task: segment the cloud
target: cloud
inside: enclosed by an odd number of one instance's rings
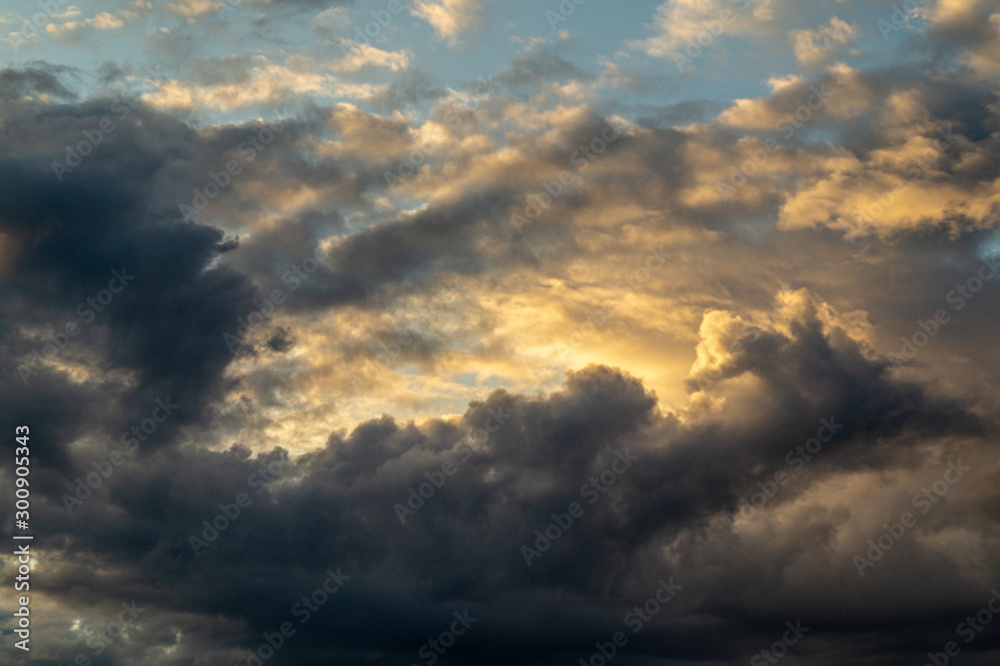
[[[408,69],[410,54],[406,51],[393,52],[381,50],[368,44],[362,44],[352,51],[350,55],[343,58],[333,67],[334,71],[343,72],[355,72],[367,67],[380,67],[395,72]]]
[[[0,167],[17,191],[9,190],[1,225],[17,243],[16,276],[34,286],[23,295],[47,304],[35,313],[39,321],[74,322],[83,329],[80,344],[70,345],[54,365],[42,364],[40,374],[52,373],[71,385],[103,383],[98,374],[82,368],[92,363],[117,375],[118,390],[127,396],[123,405],[139,414],[157,397],[170,396],[188,406],[178,423],[196,420],[206,405],[205,396],[221,389],[221,372],[231,359],[220,338],[240,314],[248,313],[257,294],[250,280],[224,266],[209,267],[209,263],[237,246],[218,228],[183,222],[170,193],[150,184],[166,155],[199,151],[198,141],[189,130],[142,107],[109,100],[95,100],[80,109],[56,106],[48,117],[48,129],[34,135],[51,146],[43,149],[41,140],[30,149],[31,135],[23,136],[19,158],[6,160]],[[70,173],[61,184],[53,173],[51,155],[59,153],[54,147],[74,143],[83,131],[94,133],[102,118],[114,119],[114,128],[99,152]],[[97,305],[89,315],[76,306],[106,285],[111,271],[123,269],[136,277],[107,309]],[[25,330],[11,341],[18,355],[7,359],[13,376],[33,348],[46,344],[40,330]],[[7,118],[20,125],[33,106],[9,105]],[[189,330],[188,315],[204,320],[204,326]],[[73,201],[87,202],[87,213],[75,212]],[[42,387],[54,380],[35,377]],[[97,340],[105,340],[106,347],[91,346]]]
[[[226,4],[221,0],[173,0],[166,4],[166,8],[187,18],[193,18],[211,12],[217,12]]]
[[[850,558],[887,514],[871,510],[859,525],[856,510],[888,485],[905,491],[946,466],[948,457],[987,464],[995,425],[920,386],[895,377],[852,336],[849,321],[803,291],[780,296],[771,325],[744,339],[744,350],[699,401],[680,413],[660,413],[654,396],[635,377],[606,366],[589,366],[568,375],[562,387],[548,395],[519,395],[500,390],[470,404],[462,417],[401,424],[387,415],[332,434],[323,448],[295,458],[279,447],[255,456],[237,444],[222,451],[191,447],[125,464],[74,516],[66,516],[59,499],[84,469],[51,476],[38,520],[47,544],[72,543],[72,553],[52,545],[45,560],[55,587],[42,593],[59,618],[88,605],[87,627],[99,627],[103,611],[132,598],[149,613],[125,642],[109,646],[113,658],[157,660],[164,650],[230,660],[284,620],[297,599],[315,587],[327,568],[342,567],[352,582],[284,648],[289,658],[306,665],[371,650],[405,661],[458,603],[481,622],[462,648],[469,664],[488,660],[495,639],[513,630],[527,638],[510,652],[520,659],[555,661],[579,638],[575,623],[588,622],[593,636],[616,632],[627,610],[652,594],[661,578],[673,577],[686,592],[647,628],[651,649],[673,651],[681,644],[728,661],[753,650],[772,628],[740,625],[731,618],[752,610],[780,625],[784,617],[805,615],[814,636],[853,635],[884,654],[906,654],[906,650],[843,624],[865,607],[864,617],[901,636],[914,629],[892,622],[911,605],[907,580],[935,572],[937,583],[924,599],[926,609],[944,612],[976,574],[961,568],[942,569],[935,542],[954,520],[971,539],[987,528],[960,518],[992,487],[986,468],[918,528],[895,564],[899,573],[873,585],[858,577]],[[786,467],[786,453],[807,439],[823,419],[844,427],[751,525],[734,534],[729,525],[739,497],[755,490],[754,481]],[[253,502],[197,557],[188,539],[241,491]],[[575,500],[585,513],[529,567],[521,549]],[[400,524],[396,505],[450,462],[455,471]],[[703,345],[729,344],[740,328],[708,324],[719,318],[709,313],[702,328]],[[138,567],[143,586],[124,576],[105,577],[98,586],[90,563]],[[533,632],[530,622],[560,605],[571,623]],[[953,631],[952,623],[921,619],[919,630],[936,639]],[[807,581],[799,574],[822,557],[826,565]],[[714,633],[721,623],[732,638],[720,649]],[[708,616],[716,627],[677,631]],[[66,653],[85,649],[80,635],[64,644]],[[269,483],[258,484],[267,468],[280,470]],[[619,453],[639,461],[628,467],[618,466]],[[113,519],[115,536],[97,528]],[[968,556],[989,567],[979,548]],[[880,483],[858,472],[878,469]],[[886,595],[884,586],[899,584],[899,593]],[[850,525],[853,538],[835,538]],[[710,568],[725,566],[725,581]],[[156,590],[173,590],[166,603]],[[564,607],[567,595],[580,602]]]
[[[446,655],[456,663],[575,663],[619,631],[631,632],[615,663],[745,663],[799,617],[810,631],[789,659],[814,666],[914,662],[945,645],[996,584],[998,364],[993,334],[1000,293],[990,281],[969,282],[997,248],[998,180],[994,11],[988,2],[939,3],[884,41],[858,3],[842,2],[836,13],[774,3],[663,3],[654,28],[587,44],[570,34],[519,40],[500,64],[488,39],[460,69],[435,65],[440,43],[363,46],[345,59],[333,34],[307,28],[329,1],[255,3],[219,22],[163,12],[150,46],[89,71],[43,62],[0,71],[0,370],[0,429],[32,424],[31,508],[40,543],[32,626],[42,661],[71,664],[82,651],[96,664],[240,663],[286,620],[296,625],[277,658],[298,664],[409,663],[466,608],[478,620]],[[726,54],[698,77],[667,76],[659,59],[697,37],[728,8]],[[909,510],[918,522],[861,577],[854,560]],[[302,625],[290,610],[338,567],[351,579]],[[670,578],[684,588],[636,635],[624,620]],[[134,598],[143,619],[95,653],[93,642]],[[923,514],[918,503],[957,461],[971,469]],[[986,636],[963,656],[972,664],[996,663],[995,645]],[[121,293],[106,292],[113,270],[136,276]],[[161,400],[180,406],[149,433]],[[136,67],[152,52],[163,67],[154,77]],[[456,47],[471,26],[437,34]],[[84,48],[68,38],[52,59]],[[240,492],[253,501],[232,516]],[[140,433],[134,454],[116,457]],[[195,553],[191,537],[212,541]]]
[[[803,30],[791,32],[791,36],[794,41],[795,56],[804,67],[814,67],[827,63],[832,57],[841,52],[848,52],[856,55],[860,53],[852,46],[852,37],[856,36],[859,28],[833,16],[828,25],[822,26],[814,30]]]
[[[453,48],[459,44],[461,34],[475,28],[481,23],[483,10],[478,0],[417,0],[412,10],[413,14],[430,24],[439,38],[443,39]]]
[[[279,105],[291,95],[313,95],[326,98],[345,96],[351,98],[370,98],[383,86],[342,81],[333,76],[313,68],[275,63],[262,56],[257,56],[242,64],[232,63],[242,70],[241,76],[229,81],[196,83],[180,80],[152,80],[155,91],[144,96],[145,101],[157,108],[175,111],[209,110],[232,111],[260,105],[269,106]],[[350,67],[376,64],[399,68],[405,61],[405,56],[390,55],[375,49],[342,61],[342,66]]]
[[[771,0],[756,3],[752,13],[745,13],[750,2],[732,2],[725,0],[712,0],[708,2],[696,0],[668,0],[657,7],[652,29],[656,31],[653,37],[629,42],[629,46],[640,50],[652,57],[667,58],[681,53],[692,44],[698,46],[699,36],[704,32],[711,41],[719,36],[747,30],[755,20],[767,21],[772,19]]]

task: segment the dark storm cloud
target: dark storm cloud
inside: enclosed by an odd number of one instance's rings
[[[951,124],[949,131],[974,143],[993,140],[991,136],[998,128],[997,116],[990,110],[996,95],[993,87],[987,83],[957,76],[932,60],[918,63],[899,63],[889,66],[858,71],[854,76],[854,81],[865,93],[879,99],[886,99],[905,90],[925,105],[933,120]],[[885,111],[881,105],[872,105],[867,111],[845,117],[829,114],[819,115],[808,124],[834,134],[836,145],[846,146],[862,157],[892,144],[899,139],[885,132],[885,127],[878,121]],[[826,77],[816,81],[833,89],[839,86],[836,77]],[[795,96],[785,102],[791,106],[781,112],[793,111],[801,101]],[[807,132],[797,132],[793,139],[796,144],[803,144],[802,138],[814,136]]]
[[[68,100],[77,98],[76,92],[64,82],[63,77],[78,77],[81,73],[75,69],[43,62],[33,62],[21,70],[7,68],[0,71],[0,90],[4,99],[13,100],[32,92],[41,92],[60,99]]]
[[[49,331],[61,334],[66,323],[75,323],[79,332],[58,355],[61,360],[84,362],[103,373],[133,373],[128,385],[119,384],[123,401],[105,406],[106,428],[118,428],[152,409],[155,399],[169,397],[186,405],[175,423],[198,420],[206,403],[222,389],[221,373],[231,359],[221,335],[251,309],[256,290],[249,278],[213,261],[237,246],[215,227],[181,221],[176,202],[165,198],[184,187],[160,188],[159,182],[198,148],[195,134],[189,128],[128,101],[97,100],[74,106],[7,100],[3,103],[7,154],[0,159],[0,173],[5,185],[0,191],[0,222],[14,247],[14,269],[21,279],[5,285],[6,366],[23,366],[33,351],[50,342]],[[81,407],[101,400],[45,400],[45,391],[99,391],[105,380],[88,379],[77,385],[53,364],[41,362],[23,387],[16,371],[9,375],[8,389],[50,415],[35,422],[56,424]],[[5,79],[34,81],[46,72],[6,70]],[[66,148],[85,150],[96,143],[93,153],[73,162]],[[25,337],[27,324],[41,328],[44,337]],[[71,170],[56,174],[51,164],[68,160]],[[102,292],[112,300],[93,305]],[[61,450],[52,440],[50,449]]]
[[[456,199],[433,204],[415,214],[373,225],[344,238],[326,257],[330,269],[321,268],[316,278],[304,283],[300,295],[314,307],[345,302],[363,302],[384,287],[402,285],[409,288],[427,283],[436,272],[483,276],[504,267],[537,263],[536,248],[527,243],[519,243],[509,222],[511,212],[520,209],[525,188],[532,194],[540,191],[545,179],[525,185],[498,183],[470,191]],[[595,115],[589,115],[580,121],[560,130],[552,142],[544,146],[524,145],[525,160],[549,166],[555,179],[561,171],[575,170],[574,157],[581,159],[583,149],[609,129],[608,121]],[[560,196],[546,216],[552,226],[546,233],[556,232],[556,246],[545,249],[549,262],[557,255],[575,250],[574,238],[557,233],[569,224],[567,212],[583,208],[589,199],[586,194],[572,191]],[[613,159],[613,155],[624,150],[630,139],[620,134],[597,159]],[[389,169],[397,167],[398,157],[394,156],[384,164]],[[372,127],[373,132],[398,131],[391,128]],[[386,173],[372,168],[372,173]]]
[[[277,353],[284,353],[290,350],[294,345],[294,339],[289,329],[282,327],[277,327],[265,344],[269,349]]]
[[[805,306],[779,328],[741,339],[744,349],[689,409],[663,414],[645,381],[600,364],[569,374],[562,389],[546,395],[497,390],[455,419],[432,418],[417,424],[385,415],[330,434],[324,448],[294,458],[286,440],[255,456],[233,433],[277,424],[279,376],[264,367],[257,404],[245,395],[225,406],[220,399],[241,382],[224,374],[234,359],[292,357],[307,345],[294,326],[269,326],[234,355],[222,340],[272,287],[288,288],[287,270],[313,256],[322,262],[282,308],[290,314],[320,314],[341,304],[388,310],[398,298],[432,289],[447,272],[490,279],[503,269],[541,268],[558,276],[559,263],[585,253],[571,215],[589,205],[619,201],[658,211],[649,226],[669,233],[687,225],[726,232],[771,224],[782,200],[774,193],[748,214],[722,215],[723,206],[686,206],[674,196],[695,178],[684,156],[701,147],[726,150],[742,133],[718,125],[682,130],[667,125],[704,120],[716,106],[707,101],[640,110],[648,118],[601,158],[608,170],[558,201],[522,238],[512,234],[508,216],[539,188],[519,167],[567,168],[571,152],[600,134],[607,121],[595,113],[538,137],[512,132],[516,171],[408,214],[357,221],[346,209],[369,211],[396,156],[374,146],[412,147],[409,122],[356,115],[361,130],[351,137],[345,112],[305,105],[202,214],[185,222],[179,210],[263,123],[230,123],[202,129],[132,101],[125,119],[112,99],[75,100],[71,70],[40,66],[0,72],[0,219],[17,279],[0,286],[0,430],[28,421],[34,430],[33,513],[44,563],[35,585],[59,605],[60,620],[42,634],[47,666],[87,653],[95,664],[234,665],[289,619],[297,627],[272,664],[407,664],[465,608],[479,619],[445,657],[454,664],[572,664],[624,627],[623,618],[670,577],[685,587],[617,657],[616,663],[742,663],[781,636],[785,622],[803,617],[811,632],[786,663],[916,663],[954,637],[954,625],[989,599],[983,582],[1000,578],[996,560],[976,561],[972,540],[993,554],[1000,493],[994,486],[995,412],[982,392],[920,382]],[[838,273],[850,273],[849,294],[878,291],[861,302],[884,324],[925,320],[989,235],[929,233],[859,250],[884,264],[845,264],[853,251],[825,230],[782,233],[781,244],[756,227],[745,233],[762,250],[737,254],[705,280],[704,291],[758,304],[772,293],[744,265],[767,262],[773,284],[798,280],[836,293]],[[969,184],[996,177],[990,87],[901,66],[858,76],[877,104],[914,85],[935,120],[949,120],[986,155],[951,174]],[[863,579],[851,561],[871,522],[895,521],[910,499],[878,506],[863,486],[870,476],[911,494],[955,457],[976,470]],[[760,523],[741,533],[730,530],[731,515],[825,420],[844,424],[815,460],[768,504]],[[18,367],[122,268],[137,276],[55,359],[82,371],[46,364],[23,386]],[[168,397],[182,407],[79,504],[69,499],[126,430],[149,416],[157,399]],[[520,55],[499,79],[522,96],[556,80],[590,83],[594,78],[552,51]],[[889,143],[870,112],[817,122],[816,132],[861,156]],[[940,338],[982,354],[1000,296],[985,292]],[[71,622],[101,628],[132,598],[145,608],[140,625],[97,657]],[[444,95],[436,78],[407,72],[374,105],[420,104]],[[50,166],[108,116],[117,130],[60,182]],[[304,626],[290,611],[333,568],[351,578]],[[524,549],[575,501],[585,512],[528,566]],[[247,60],[197,64],[201,84],[247,81]],[[314,209],[273,218],[271,207],[299,186],[317,194]],[[429,368],[444,348],[440,340],[417,334],[402,358]],[[968,664],[994,663],[1000,639],[984,634],[962,657]],[[357,154],[331,160],[310,150],[328,137],[359,142]],[[182,444],[179,426],[194,423],[228,433],[224,450],[208,438]],[[208,526],[242,494],[252,499],[212,537]],[[273,7],[314,11],[334,2],[272,2]],[[824,150],[804,132],[789,152]],[[378,329],[370,339],[390,343],[397,332]],[[366,354],[350,341],[341,343],[348,358]],[[108,67],[103,81],[120,81],[123,72]],[[497,114],[501,105],[487,101],[479,115]],[[24,99],[41,91],[57,102]],[[597,486],[611,469],[614,486]]]
[[[222,373],[233,357],[221,337],[252,311],[259,287],[287,286],[287,270],[310,256],[325,257],[316,244],[343,227],[338,213],[304,214],[272,231],[255,232],[231,265],[215,261],[238,246],[236,240],[200,221],[214,212],[261,205],[243,195],[256,183],[266,182],[276,173],[300,183],[342,192],[348,201],[359,201],[364,187],[378,180],[382,170],[350,174],[333,162],[306,161],[287,149],[326,119],[290,121],[244,170],[194,221],[182,221],[178,203],[193,207],[197,191],[205,191],[210,172],[221,173],[228,161],[241,155],[236,147],[263,128],[258,122],[199,130],[151,110],[131,98],[95,99],[73,106],[28,101],[12,96],[4,102],[5,142],[13,155],[0,159],[0,171],[9,187],[3,189],[4,225],[17,243],[16,270],[24,279],[16,287],[33,307],[30,316],[44,326],[56,326],[75,316],[76,306],[101,290],[115,269],[136,277],[66,352],[66,359],[97,360],[104,371],[127,370],[137,373],[124,402],[113,409],[108,429],[139,420],[156,398],[169,396],[187,406],[177,424],[200,418],[208,399],[223,390]],[[363,302],[384,286],[425,282],[425,275],[438,270],[478,274],[490,264],[476,247],[479,232],[503,219],[505,193],[484,193],[427,210],[414,220],[381,225],[350,237],[337,247],[289,305],[289,310]],[[8,86],[37,86],[68,97],[72,91],[52,71],[30,69],[3,73]],[[36,344],[11,333],[11,345],[20,363]],[[94,140],[99,144],[75,166],[75,148]],[[115,129],[106,133],[98,128],[109,119]],[[55,161],[67,169],[54,174]]]
[[[403,285],[409,288],[428,282],[428,275],[440,271],[479,275],[505,265],[537,262],[535,246],[510,238],[509,214],[521,201],[522,192],[501,185],[469,193],[458,200],[436,204],[414,216],[378,224],[344,239],[289,304],[290,311],[349,303],[364,303],[386,286]],[[88,182],[97,163],[122,179],[159,174],[157,195],[152,197],[158,216],[172,217],[171,199],[192,206],[192,185],[203,191],[212,166],[222,169],[228,159],[240,157],[235,147],[260,128],[257,124],[228,125],[200,132],[165,117],[142,111],[144,124],[153,124],[161,135],[181,139],[150,144],[149,133],[137,135],[128,124],[117,131],[116,140],[135,142],[128,154],[105,150],[69,176],[83,193],[102,191],[122,199],[112,206],[137,205],[129,188]],[[322,123],[330,121],[336,133],[340,119],[336,112],[306,120],[288,122],[272,144],[258,154],[253,163],[245,163],[238,182],[209,203],[208,215],[217,210],[228,215],[265,206],[267,201],[246,196],[258,184],[267,185],[279,173],[282,179],[325,190],[335,200],[351,205],[361,204],[370,192],[385,188],[384,173],[397,165],[395,155],[382,164],[368,164],[349,158],[339,161],[303,159],[290,148],[309,134],[323,133]],[[325,213],[288,220],[270,229],[255,231],[230,263],[247,272],[261,285],[288,284],[287,271],[309,256],[325,256],[316,250],[319,240],[341,230],[338,213]],[[522,146],[529,158],[558,170],[574,168],[569,158],[607,128],[607,122],[597,115],[561,130],[555,140],[544,147]],[[547,230],[529,229],[529,235],[550,234],[568,224],[568,213],[583,208],[589,200],[585,193],[573,191],[561,197],[547,216]],[[662,172],[664,164],[674,164],[678,175],[684,172],[683,164],[672,158],[673,147],[651,143],[645,150],[650,165]],[[384,131],[406,141],[407,126],[381,120],[370,132]],[[94,122],[109,111],[108,106],[95,101],[83,107]],[[575,250],[571,236],[551,236],[563,253]],[[611,159],[628,144],[628,137],[620,137],[602,159]],[[66,110],[48,113],[65,125]],[[104,257],[91,262],[95,271],[102,265]],[[527,186],[531,191],[541,186],[541,181]],[[544,250],[551,262],[553,247]],[[484,254],[483,236],[490,239]],[[672,172],[661,173],[668,182]],[[619,184],[628,187],[628,178]]]
[[[366,294],[385,284],[398,283],[431,271],[432,267],[439,266],[445,270],[464,273],[479,273],[487,267],[484,255],[472,248],[481,241],[480,234],[496,224],[501,212],[503,193],[484,192],[470,195],[456,203],[436,206],[420,213],[413,219],[383,224],[349,237],[332,252],[330,257],[339,283],[353,285],[357,292]]]
[[[744,405],[737,385],[721,378],[714,392],[729,396],[732,407],[716,415],[684,422],[658,412],[655,399],[638,380],[604,365],[570,374],[560,392],[530,397],[500,390],[469,406],[460,423],[432,420],[419,427],[385,416],[331,436],[325,448],[293,460],[280,448],[255,457],[239,445],[216,453],[193,446],[151,454],[120,469],[79,511],[67,516],[57,491],[50,491],[39,519],[46,541],[117,567],[141,567],[140,575],[93,581],[86,565],[68,568],[44,586],[55,594],[72,589],[68,604],[136,598],[162,616],[136,636],[146,646],[164,623],[192,627],[201,616],[214,631],[193,637],[205,658],[234,661],[234,645],[254,646],[288,617],[297,599],[313,590],[327,568],[340,566],[350,580],[281,651],[282,658],[298,664],[361,663],[362,654],[386,664],[409,664],[420,645],[446,628],[450,612],[469,608],[478,621],[451,655],[458,664],[494,663],[496,648],[503,644],[504,659],[538,664],[569,660],[620,628],[628,609],[653,595],[661,578],[672,577],[685,588],[620,657],[622,663],[641,663],[643,654],[731,661],[771,643],[771,635],[786,619],[807,616],[815,650],[824,641],[849,640],[866,649],[905,656],[917,638],[930,646],[954,630],[950,619],[973,588],[912,537],[888,579],[859,580],[848,557],[805,588],[786,576],[805,549],[829,547],[838,516],[803,525],[797,544],[745,541],[708,521],[735,510],[738,497],[754,490],[752,468],[781,469],[785,452],[811,435],[823,417],[845,424],[807,473],[814,483],[860,468],[905,469],[914,465],[913,449],[948,440],[986,445],[996,428],[958,405],[891,376],[885,364],[865,358],[855,343],[838,334],[825,335],[809,310],[793,321],[790,335],[771,333],[746,342],[746,353],[729,374],[762,382],[766,399]],[[942,578],[936,602],[925,600],[915,624],[899,622],[909,610],[907,595],[886,598],[884,586],[931,574]],[[522,549],[575,501],[585,513],[528,567]],[[191,541],[242,491],[253,501],[196,554]],[[448,462],[456,467],[421,507],[400,513],[415,489],[432,481]],[[589,503],[583,488],[611,468],[618,478]],[[807,487],[790,485],[768,510],[794,502]],[[716,580],[713,558],[731,559],[735,551],[743,554]],[[867,605],[866,623],[855,622],[858,604]],[[874,624],[886,638],[868,638]],[[663,557],[665,547],[678,554],[671,562]]]

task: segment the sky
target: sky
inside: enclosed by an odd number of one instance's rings
[[[5,536],[31,532],[30,591],[15,591],[18,556],[4,554],[0,663],[85,666],[554,665],[994,665],[1000,656],[1000,355],[995,344],[1000,302],[1000,0],[800,1],[782,0],[0,0],[0,429],[14,458],[29,448],[30,529],[15,523],[16,463],[0,465]],[[20,594],[30,594],[30,652],[16,646]]]

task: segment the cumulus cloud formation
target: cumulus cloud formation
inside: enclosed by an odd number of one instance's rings
[[[694,0],[668,0],[656,8],[655,20],[652,25],[655,34],[643,40],[631,42],[633,46],[640,48],[650,56],[664,58],[670,57],[688,48],[709,45],[698,41],[708,42],[719,35],[749,29],[754,20],[764,22],[773,19],[772,0],[755,1],[751,0],[713,0],[709,2]],[[707,33],[709,37],[704,37],[701,33]]]
[[[483,8],[478,0],[417,0],[412,9],[414,14],[431,25],[437,35],[453,46],[458,44],[462,34],[476,27],[482,20]]]
[[[792,33],[796,58],[805,66],[813,66],[825,63],[829,58],[840,50],[852,50],[851,38],[858,33],[859,27],[851,25],[835,16],[830,19],[829,24],[813,30],[803,30]]]
[[[992,1],[933,1],[897,10],[848,0],[833,9],[774,0],[559,5],[530,11],[513,3],[277,1],[62,7],[58,16],[4,18],[4,39],[30,57],[5,62],[0,79],[0,425],[11,439],[28,429],[30,509],[16,516],[17,466],[0,466],[7,534],[30,533],[30,653],[17,645],[19,599],[6,594],[2,662],[153,666],[263,664],[761,664],[995,663],[1000,652],[989,604],[1000,585],[997,551],[1000,402],[994,332],[1000,299],[1000,163],[997,89],[999,8]],[[21,562],[11,553],[0,560],[0,578],[13,587]],[[85,29],[110,35],[106,44],[71,37]],[[556,32],[545,11],[562,12]]]

